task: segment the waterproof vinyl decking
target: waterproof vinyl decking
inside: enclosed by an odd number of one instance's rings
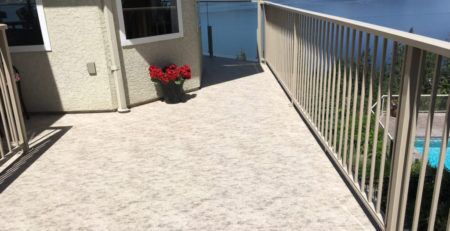
[[[0,177],[0,230],[245,230],[374,230],[373,226],[305,124],[301,119],[270,72],[257,68],[257,64],[221,59],[205,59],[204,88],[191,94],[197,95],[185,103],[172,105],[156,102],[133,108],[130,113],[69,114],[62,116],[34,116],[28,124],[33,147],[30,153],[22,157]]]

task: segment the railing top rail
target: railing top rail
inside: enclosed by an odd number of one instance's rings
[[[336,16],[316,12],[288,6],[281,4],[276,3],[269,1],[262,1],[263,4],[280,8],[297,13],[324,20],[328,21],[352,28],[362,31],[374,34],[389,39],[412,46],[441,55],[445,57],[450,57],[450,42],[445,41],[432,38],[398,30],[390,28],[367,23]]]

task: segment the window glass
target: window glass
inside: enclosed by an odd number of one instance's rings
[[[138,38],[175,33],[179,33],[178,16],[178,12],[177,0],[122,0],[123,13],[126,35],[127,39],[131,39]]]
[[[39,21],[38,15],[36,7],[36,0],[0,0],[0,23],[7,24],[8,28],[6,32],[8,40],[10,46],[19,46],[40,45],[44,44],[40,26]]]

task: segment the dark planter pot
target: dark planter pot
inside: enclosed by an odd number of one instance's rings
[[[175,84],[174,82],[169,82],[168,84],[164,84],[160,83],[159,84],[161,88],[163,96],[165,102],[169,104],[173,104],[183,102],[185,93],[184,92],[183,87],[183,83],[179,84]]]

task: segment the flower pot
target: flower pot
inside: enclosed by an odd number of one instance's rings
[[[165,102],[169,104],[173,104],[178,103],[183,101],[184,97],[183,82],[178,83],[178,84],[172,81],[168,82],[170,83],[165,84],[161,83],[159,84],[161,88],[163,96]]]
[[[150,65],[149,70],[149,74],[152,81],[158,83],[159,87],[157,89],[158,96],[163,96],[165,102],[170,104],[182,102],[185,102],[186,100],[185,94],[183,88],[184,81],[191,78],[191,70],[189,65],[184,65],[178,68],[176,64],[172,64],[162,69],[154,65]]]

